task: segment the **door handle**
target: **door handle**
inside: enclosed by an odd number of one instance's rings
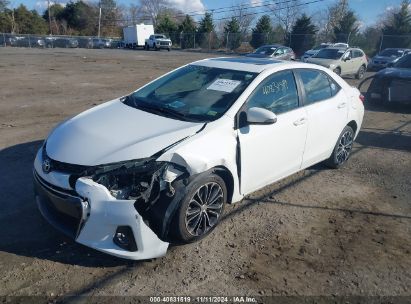
[[[346,102],[342,102],[344,103],[340,103],[338,106],[339,110],[341,108],[344,108],[346,106]]]
[[[296,126],[300,125],[305,124],[305,123],[307,120],[308,119],[304,117],[302,118],[301,118],[293,122],[295,123],[292,123]]]

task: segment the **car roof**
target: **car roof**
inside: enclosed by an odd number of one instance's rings
[[[259,73],[266,69],[278,66],[288,65],[292,65],[295,63],[290,61],[277,60],[269,58],[259,58],[247,57],[244,56],[240,57],[223,57],[206,59],[202,60],[192,63],[192,64],[197,65],[227,69],[245,71]]]
[[[263,47],[275,47],[276,48],[281,47],[285,47],[285,46],[278,44],[272,44],[268,45],[263,45],[258,48]]]

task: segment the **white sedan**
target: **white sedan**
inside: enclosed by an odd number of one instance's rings
[[[198,61],[179,68],[157,79],[128,95],[92,108],[58,125],[50,134],[37,154],[34,165],[35,198],[41,213],[52,225],[82,244],[119,257],[137,260],[159,257],[166,253],[169,243],[187,243],[196,241],[209,234],[221,220],[225,204],[240,201],[244,196],[307,167],[323,161],[332,168],[338,168],[348,160],[354,140],[360,129],[364,112],[361,93],[334,73],[317,65],[253,58],[215,58]]]

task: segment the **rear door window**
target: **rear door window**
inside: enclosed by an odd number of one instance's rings
[[[301,69],[299,73],[305,93],[305,105],[312,104],[321,101],[326,100],[332,97],[337,94],[340,89],[339,85],[327,75],[322,72],[317,70]]]

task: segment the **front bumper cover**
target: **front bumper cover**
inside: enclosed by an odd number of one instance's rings
[[[79,178],[75,185],[75,191],[57,187],[47,181],[47,174],[42,173],[40,162],[41,157],[38,153],[35,163],[34,174],[35,197],[38,207],[44,218],[54,227],[72,238],[77,242],[108,254],[127,259],[140,260],[160,257],[165,255],[169,244],[159,239],[157,235],[146,224],[134,206],[135,200],[119,200],[113,197],[105,187],[87,178]],[[113,239],[118,226],[129,226],[133,233],[138,250],[132,252],[121,248],[114,243]]]

